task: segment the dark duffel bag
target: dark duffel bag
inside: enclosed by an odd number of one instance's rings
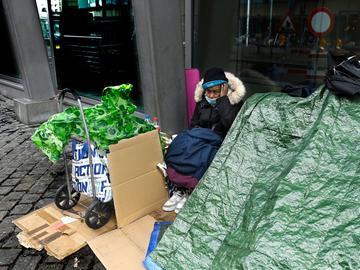
[[[360,57],[354,53],[342,52],[328,52],[328,69],[325,80],[325,84],[327,88],[335,94],[341,96],[352,96],[360,93]]]

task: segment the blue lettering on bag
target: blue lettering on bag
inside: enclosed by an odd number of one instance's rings
[[[85,176],[85,172],[83,172],[83,168],[84,170],[86,168],[86,164],[85,166],[83,165],[79,167],[79,172],[80,170],[79,175],[80,176]]]
[[[79,143],[75,140],[73,140],[72,145],[72,159],[77,161],[88,158],[88,144],[86,143],[82,144],[77,144]],[[91,149],[92,157],[94,157],[94,158],[98,156],[103,159],[103,155],[100,155],[97,153],[95,148],[93,148]],[[81,145],[81,149],[76,147],[77,145]]]
[[[77,190],[80,192],[87,192],[88,188],[88,182],[78,182],[77,185]]]
[[[73,161],[72,167],[73,177],[73,186],[78,192],[87,194],[92,193],[92,189],[90,175],[90,167],[88,155],[88,143],[80,143],[76,141],[73,141],[72,154]],[[111,192],[109,175],[106,163],[106,160],[102,160],[100,159],[106,157],[106,155],[99,154],[95,148],[91,146],[91,154],[93,158],[93,170],[95,178],[96,196],[100,201],[107,201],[111,200],[112,196],[112,192]]]
[[[103,164],[95,164],[94,167],[94,175],[97,175],[101,173],[101,165]]]
[[[86,167],[86,175],[90,175],[90,164],[87,164]]]
[[[79,176],[79,167],[77,166],[75,166],[75,176]]]
[[[103,192],[106,186],[105,185],[107,181],[108,180],[103,180],[101,183],[101,190],[100,188],[101,192]]]
[[[90,164],[85,164],[87,165],[75,166],[74,169],[75,176],[89,176],[90,174]],[[105,174],[106,166],[105,166],[101,163],[96,163],[98,164],[94,164],[93,167],[94,175],[98,175]]]

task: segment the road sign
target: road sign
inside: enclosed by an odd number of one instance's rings
[[[335,25],[335,17],[334,15],[328,8],[324,7],[319,7],[312,10],[307,17],[307,27],[310,33],[317,37],[322,37],[330,33],[333,29]]]

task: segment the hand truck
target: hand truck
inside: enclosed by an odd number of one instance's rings
[[[92,203],[86,207],[84,218],[87,226],[93,229],[98,229],[105,225],[110,219],[113,213],[113,201],[106,202],[102,202],[97,198],[92,155],[91,144],[90,138],[83,108],[80,97],[72,90],[65,88],[60,93],[58,97],[60,111],[63,112],[63,103],[66,93],[70,93],[76,100],[79,108],[88,146],[89,168],[92,192]],[[66,150],[64,148],[63,156],[65,167],[66,183],[61,186],[57,191],[55,197],[55,203],[57,207],[63,210],[68,210],[72,208],[78,203],[82,205],[79,201],[82,193],[77,191],[73,183],[71,182],[67,164]]]

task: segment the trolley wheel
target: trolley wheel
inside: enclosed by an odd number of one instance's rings
[[[72,188],[71,194],[71,198],[69,198],[68,193],[67,185],[66,183],[60,187],[57,191],[55,197],[55,203],[57,207],[63,210],[68,210],[75,206],[78,202],[81,194],[73,189]]]
[[[110,219],[112,215],[113,209],[113,207],[112,202],[103,203],[97,200],[94,200],[87,209],[85,213],[85,221],[88,227],[92,228],[93,229],[98,229],[105,225]]]

